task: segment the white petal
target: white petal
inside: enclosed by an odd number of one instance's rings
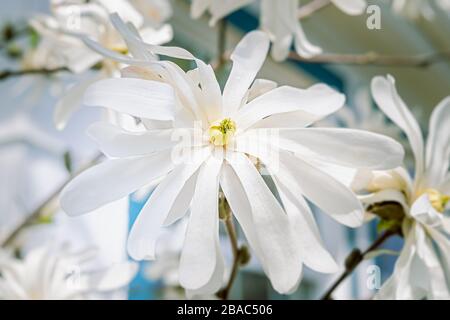
[[[427,228],[427,230],[430,234],[433,240],[436,244],[439,250],[441,257],[442,262],[441,267],[443,271],[446,275],[446,280],[445,282],[447,286],[446,299],[450,296],[449,292],[450,286],[450,268],[449,270],[450,264],[450,242],[448,238],[440,232],[432,228]]]
[[[273,81],[265,79],[256,79],[253,83],[249,90],[247,94],[247,99],[244,99],[247,103],[264,94],[276,88],[277,87],[277,83]]]
[[[304,126],[320,119],[336,111],[343,106],[345,99],[343,95],[325,85],[320,84],[313,86],[306,90],[285,86],[277,88],[255,99],[240,109],[235,120],[239,130],[244,130],[252,126],[265,118],[270,119],[270,116],[292,112],[300,112],[305,116],[299,124],[299,127]],[[303,117],[299,117],[301,121]]]
[[[197,59],[196,61],[198,68],[199,82],[201,87],[202,99],[202,105],[205,105],[204,111],[206,112],[208,119],[210,123],[219,120],[222,116],[222,95],[220,87],[215,75],[214,71],[210,65],[206,65],[203,61]]]
[[[170,152],[163,152],[149,156],[131,159],[124,159],[108,160],[96,166],[85,171],[81,174],[73,179],[63,190],[60,197],[60,203],[63,210],[68,214],[74,216],[92,211],[108,203],[126,196],[152,181],[168,172],[173,166]]]
[[[417,182],[423,174],[424,166],[424,144],[421,130],[416,120],[406,105],[398,94],[395,85],[395,80],[390,75],[386,78],[378,76],[373,78],[371,86],[373,97],[380,109],[395,123],[404,131],[407,136],[415,157],[416,167],[415,173]]]
[[[191,207],[191,215],[189,221],[184,244],[181,256],[179,272],[180,283],[185,289],[192,290],[200,290],[209,284],[217,271],[218,264],[222,264],[223,259],[219,245],[219,226],[218,203],[219,174],[223,161],[212,157],[204,164],[200,170],[194,195]],[[220,287],[209,288],[211,291],[218,290]]]
[[[276,147],[264,144],[260,142],[251,144],[245,143],[241,145],[238,138],[235,149],[259,158],[265,164],[270,166],[271,173],[275,175],[285,170],[285,176],[290,176],[295,178],[303,195],[315,204],[326,213],[339,222],[351,227],[356,227],[361,225],[363,221],[364,211],[362,205],[353,192],[349,188],[329,174],[323,171],[312,163],[309,163],[300,158],[295,156],[289,152],[276,149]]]
[[[154,61],[150,61],[146,59],[138,58],[131,57],[117,52],[104,47],[97,42],[85,36],[80,38],[87,47],[94,51],[98,53],[102,56],[124,64],[130,65],[147,66],[155,63]]]
[[[85,91],[90,85],[99,80],[104,76],[102,75],[87,79],[76,84],[64,93],[63,97],[58,101],[55,108],[54,117],[54,121],[56,126],[58,130],[64,129],[69,119],[72,115],[75,112],[81,107],[82,103],[82,98]]]
[[[440,227],[443,223],[443,215],[434,209],[434,208],[430,202],[428,194],[423,194],[422,196],[415,200],[411,207],[410,214],[413,218],[425,225],[432,227]]]
[[[409,212],[409,207],[406,201],[404,193],[402,191],[393,189],[385,189],[378,192],[366,195],[358,196],[361,202],[366,206],[368,206],[376,203],[387,202],[395,202],[400,204],[405,212]]]
[[[157,241],[161,233],[164,222],[170,211],[176,204],[177,198],[186,183],[198,169],[208,154],[203,152],[202,156],[197,158],[195,163],[187,165],[180,165],[173,170],[157,187],[150,197],[143,209],[142,209],[133,226],[128,241],[128,251],[131,257],[136,260],[141,260],[146,259],[153,260],[156,256],[156,247]]]
[[[425,271],[417,276],[422,282],[418,281],[416,285],[426,289],[426,297],[429,299],[450,299],[449,288],[447,285],[447,281],[445,273],[439,257],[438,257],[435,245],[431,240],[429,230],[433,228],[421,228],[421,233],[417,236],[416,234],[417,256],[418,260],[421,262]],[[444,248],[448,250],[448,247]]]
[[[102,152],[111,157],[126,157],[146,155],[158,151],[167,150],[183,143],[183,147],[190,147],[194,141],[194,134],[193,129],[173,129],[153,130],[141,132],[133,132],[127,131],[119,127],[106,122],[96,122],[88,128],[88,134],[98,145]],[[189,141],[180,141],[180,137],[186,138],[189,137]]]
[[[226,115],[233,116],[243,102],[245,95],[263,64],[266,58],[270,42],[268,37],[264,32],[258,31],[254,31],[247,34],[239,43],[234,50],[231,56],[233,63],[232,69],[224,89],[223,96],[223,104]]]
[[[237,181],[232,185],[240,190],[244,190],[251,207],[251,213],[240,209],[248,206],[240,204],[241,200],[236,196],[234,198],[229,187],[228,194],[230,197],[230,204],[243,228],[246,228],[246,235],[252,245],[256,245],[255,249],[275,290],[283,294],[290,293],[296,289],[301,278],[302,271],[301,264],[301,254],[295,239],[290,221],[280,205],[267,186],[257,170],[245,154],[236,153],[228,154],[227,160],[233,169],[242,186],[239,187]],[[253,224],[253,231],[250,229]],[[257,238],[251,242],[252,238]]]
[[[303,262],[310,268],[316,271],[324,273],[334,273],[338,271],[339,267],[334,259],[326,249],[321,238],[318,228],[314,220],[314,217],[307,203],[301,195],[301,190],[293,178],[288,175],[279,173],[276,177],[276,184],[285,210],[290,217],[292,226],[297,236],[297,244],[301,249]]]
[[[191,7],[191,11],[190,11],[192,19],[198,19],[208,8],[211,4],[212,0],[192,0]]]
[[[338,181],[316,168],[302,161],[297,161],[288,155],[288,160],[280,160],[289,162],[289,166],[292,171],[292,175],[296,176],[306,198],[318,206],[318,207],[337,221],[350,227],[359,227],[363,222],[363,208],[353,192]]]
[[[101,292],[105,292],[114,290],[122,288],[128,285],[133,279],[137,273],[138,269],[138,264],[133,262],[123,262],[125,263],[116,264],[107,269],[103,271],[99,271],[88,275],[86,291],[92,290]]]
[[[310,58],[320,54],[322,53],[322,48],[312,44],[308,39],[305,34],[303,29],[300,24],[299,22],[296,27],[295,35],[295,39],[294,43],[296,52],[302,57],[306,58]]]
[[[364,0],[331,0],[335,6],[337,6],[340,10],[349,15],[359,15],[365,12],[365,10],[367,6],[367,2]]]
[[[119,13],[122,19],[128,22],[130,22],[139,27],[144,23],[144,19],[141,13],[137,11],[137,10],[130,2],[121,0],[96,0],[105,8],[106,8],[109,13]]]
[[[310,57],[320,53],[322,51],[319,47],[312,45],[306,37],[298,19],[297,14],[299,6],[299,0],[287,0],[281,1],[263,0],[261,6],[261,28],[269,33],[273,42],[271,53],[275,61],[282,61],[287,58],[291,48],[293,40],[295,39],[295,46],[298,53],[299,54],[304,57]]]
[[[121,34],[127,43],[133,43],[147,49],[152,53],[181,59],[193,60],[194,56],[186,50],[182,48],[176,47],[160,46],[147,43],[143,42],[137,35],[132,32],[129,28],[122,20],[117,13],[111,14],[111,21],[114,26]]]
[[[281,61],[286,59],[291,47],[293,39],[293,33],[299,22],[296,16],[296,14],[299,4],[299,0],[289,0],[281,1],[261,0],[261,8],[260,21],[261,29],[269,33],[273,43],[271,51],[272,57],[277,61]]]
[[[161,76],[164,80],[166,82],[172,86],[176,93],[177,97],[180,101],[183,108],[191,111],[195,118],[192,119],[201,120],[203,124],[207,124],[208,120],[205,113],[204,107],[200,105],[201,99],[201,92],[198,83],[194,82],[190,76],[182,70],[179,66],[172,62],[168,61],[161,61],[160,65],[164,67],[162,71]]]
[[[143,29],[140,30],[140,34],[142,38],[143,41],[154,45],[160,45],[165,44],[173,40],[174,32],[172,26],[169,24],[165,24],[163,25],[157,29],[155,29],[151,27]]]
[[[450,96],[441,101],[433,111],[430,119],[429,132],[426,149],[426,163],[428,184],[434,186],[439,186],[443,181],[449,169],[450,155]]]
[[[400,166],[403,160],[404,152],[402,145],[392,139],[385,136],[361,130],[338,128],[303,128],[301,129],[281,129],[278,131],[279,137],[279,148],[297,153],[308,152],[314,153],[313,157],[321,161],[333,163],[344,166],[355,168],[368,168],[376,170],[382,170],[391,169]],[[264,137],[263,133],[257,133],[260,129],[256,129],[255,133]]]
[[[106,107],[119,112],[145,118],[157,120],[173,120],[174,116],[175,100],[174,92],[171,86],[160,82],[139,79],[123,78],[117,79],[113,78],[97,82],[89,87],[85,93],[84,98],[84,104],[91,106],[99,106]]]
[[[396,262],[393,273],[389,279],[384,283],[376,295],[374,299],[385,300],[412,299],[413,295],[410,283],[411,270],[410,272],[412,261],[413,261],[416,249],[414,244],[415,240],[414,231],[407,235],[404,246],[399,257]]]

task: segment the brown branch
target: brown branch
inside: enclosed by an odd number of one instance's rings
[[[450,60],[450,50],[448,51],[444,51],[427,54],[422,54],[409,56],[403,55],[382,55],[374,52],[370,52],[363,54],[322,54],[309,58],[300,57],[295,51],[290,53],[289,58],[293,60],[307,63],[328,64],[360,65],[383,66],[412,67],[424,68],[439,62]]]
[[[332,295],[333,293],[347,277],[351,275],[353,271],[357,268],[367,254],[373,251],[383,244],[387,239],[396,234],[398,234],[399,230],[389,230],[384,233],[378,238],[363,252],[358,249],[354,249],[347,257],[345,261],[345,269],[344,271],[325,293],[320,300],[328,300],[332,299]]]
[[[29,75],[35,75],[37,74],[46,75],[46,76],[61,72],[70,71],[65,67],[58,67],[60,68],[49,69],[45,68],[43,69],[39,69],[17,70],[8,70],[0,72],[0,80],[4,80],[9,78],[14,77]]]
[[[228,25],[228,23],[226,19],[221,19],[218,24],[217,47],[217,51],[215,60],[211,63],[212,66],[215,71],[219,70],[222,66],[224,66],[227,61],[229,57],[226,53],[226,40]]]
[[[225,220],[225,224],[227,232],[229,237],[232,250],[233,258],[233,263],[231,273],[228,282],[224,288],[217,294],[218,297],[224,300],[228,299],[232,286],[236,278],[238,271],[240,263],[240,257],[241,251],[238,245],[237,237],[231,213],[229,213]]]
[[[53,202],[58,197],[60,193],[63,189],[71,180],[74,176],[89,168],[98,163],[98,162],[103,156],[102,154],[98,154],[78,171],[73,175],[72,175],[60,185],[56,188],[54,192],[46,199],[30,214],[8,235],[8,237],[1,242],[0,247],[7,247],[13,242],[23,229],[30,225],[37,220],[38,220],[43,210],[49,206],[49,204]]]
[[[298,19],[304,19],[310,16],[320,10],[328,6],[332,2],[329,0],[314,0],[302,6],[298,9],[298,16],[297,14]]]

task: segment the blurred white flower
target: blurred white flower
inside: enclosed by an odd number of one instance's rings
[[[406,169],[400,167],[394,170],[382,172],[378,171],[359,176],[364,180],[356,183],[372,193],[361,197],[362,201],[367,205],[386,202],[396,202],[402,205],[406,216],[403,220],[402,229],[405,240],[404,246],[395,266],[394,274],[389,278],[377,294],[378,299],[435,299],[450,298],[450,285],[448,281],[450,274],[448,267],[450,262],[450,241],[447,237],[450,233],[450,219],[444,214],[450,199],[450,175],[449,171],[450,141],[450,97],[445,98],[434,110],[430,119],[428,140],[425,148],[421,130],[419,125],[397,92],[395,86],[395,81],[390,75],[387,78],[381,77],[375,77],[372,82],[372,94],[380,109],[396,124],[402,129],[407,136],[415,157],[415,173],[414,178],[409,175]]]
[[[310,43],[305,34],[298,19],[298,11],[300,4],[300,0],[261,0],[260,19],[260,28],[268,33],[273,43],[272,52],[272,56],[276,61],[281,61],[287,58],[293,43],[298,54],[303,57],[311,57],[321,53],[322,49]],[[191,14],[193,18],[199,18],[207,9],[211,15],[211,24],[215,24],[218,20],[248,4],[254,2],[254,0],[193,0],[191,7]],[[330,0],[334,5],[347,14],[352,15],[361,15],[365,10],[367,4],[365,0]]]
[[[435,18],[438,11],[440,10],[450,15],[450,0],[392,0],[392,7],[395,12],[399,14],[404,16],[409,19],[414,20],[421,18],[424,18],[428,20],[431,20]]]
[[[63,210],[70,215],[80,215],[126,195],[154,180],[165,177],[152,194],[133,226],[128,241],[129,254],[136,259],[155,259],[155,249],[158,237],[164,228],[184,216],[189,208],[191,213],[181,256],[179,275],[181,285],[193,294],[215,293],[223,283],[224,262],[219,247],[219,226],[218,199],[220,187],[255,253],[276,290],[282,293],[292,292],[300,281],[303,263],[319,272],[335,272],[338,266],[323,246],[318,229],[303,195],[341,223],[355,227],[362,223],[363,212],[361,204],[351,190],[320,169],[320,164],[335,164],[352,168],[388,169],[400,165],[404,152],[399,144],[388,138],[368,132],[346,129],[305,128],[339,109],[344,103],[345,97],[322,83],[305,90],[285,86],[276,88],[276,84],[267,80],[253,80],[266,59],[270,41],[265,33],[256,31],[247,34],[237,46],[232,55],[233,67],[222,93],[211,66],[197,59],[197,68],[186,73],[174,63],[166,61],[143,64],[142,60],[127,60],[131,64],[142,64],[122,70],[126,78],[104,80],[96,83],[87,90],[84,100],[86,105],[102,106],[140,118],[149,128],[143,133],[132,133],[107,123],[96,123],[88,131],[104,153],[113,158],[79,175],[63,191],[60,200]],[[282,203],[272,194],[249,156],[257,158],[271,173]],[[127,42],[140,46],[133,34],[129,34]],[[185,138],[180,146],[180,134]]]
[[[70,116],[79,108],[84,90],[91,84],[100,79],[117,75],[120,66],[116,62],[105,60],[103,56],[94,51],[83,43],[83,38],[87,37],[100,43],[105,47],[118,52],[127,53],[127,47],[120,35],[110,22],[109,17],[111,13],[118,12],[124,20],[132,24],[140,33],[144,40],[153,44],[165,44],[173,38],[172,26],[162,23],[172,15],[169,1],[155,0],[136,0],[132,1],[124,0],[93,0],[88,2],[80,0],[52,0],[51,4],[52,14],[37,16],[30,21],[31,26],[37,31],[41,38],[37,48],[31,51],[27,56],[26,60],[27,64],[33,63],[33,68],[59,68],[64,67],[75,73],[81,73],[101,63],[99,72],[70,87],[58,103],[56,107],[54,116],[56,125],[60,129],[64,128]]]
[[[392,7],[395,12],[404,16],[410,19],[417,19],[423,17],[429,20],[434,19],[435,13],[430,0],[392,0]]]
[[[87,250],[76,253],[68,253],[61,248],[60,252],[51,252],[45,247],[40,247],[28,253],[23,260],[5,255],[0,255],[0,299],[17,300],[57,300],[80,299],[95,299],[100,298],[101,294],[113,291],[127,286],[137,272],[137,264],[132,262],[125,262],[111,266],[103,270],[88,270],[82,266],[96,255],[94,250]]]

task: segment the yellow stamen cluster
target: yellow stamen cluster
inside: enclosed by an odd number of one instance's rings
[[[222,120],[215,122],[210,126],[209,130],[210,142],[216,146],[224,146],[228,144],[230,140],[236,132],[236,125],[234,121],[229,118],[226,118]]]
[[[111,48],[111,50],[121,54],[127,55],[129,52],[128,48],[125,46],[118,46]]]
[[[443,213],[445,210],[447,204],[450,200],[450,196],[442,194],[438,190],[429,188],[431,189],[426,189],[424,193],[426,193],[429,197],[430,202],[435,209],[439,212]]]

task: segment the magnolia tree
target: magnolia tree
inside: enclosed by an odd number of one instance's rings
[[[154,279],[161,279],[169,287],[183,287],[184,296],[227,299],[240,268],[254,258],[277,293],[289,295],[301,285],[304,266],[320,273],[335,274],[337,279],[330,288],[323,288],[323,299],[332,299],[334,292],[362,261],[383,254],[394,254],[397,258],[393,272],[374,295],[374,299],[450,299],[450,219],[446,215],[450,198],[450,97],[443,99],[432,112],[426,142],[416,119],[397,91],[394,76],[377,75],[357,100],[356,111],[346,107],[344,94],[325,84],[318,83],[306,88],[279,85],[271,79],[258,79],[258,74],[267,58],[279,64],[292,59],[308,63],[394,65],[425,66],[450,56],[446,53],[423,56],[345,55],[325,53],[316,40],[311,43],[301,25],[303,19],[314,19],[315,13],[331,5],[349,17],[377,11],[364,0],[313,0],[308,2],[264,0],[192,0],[191,17],[196,19],[209,14],[211,26],[219,24],[218,55],[208,63],[182,47],[164,45],[172,40],[173,30],[168,22],[174,8],[166,0],[50,0],[50,13],[32,16],[24,30],[10,24],[4,28],[4,47],[12,59],[21,59],[21,68],[0,72],[0,80],[35,75],[35,80],[61,84],[69,73],[75,84],[64,88],[52,115],[55,127],[63,133],[73,114],[82,107],[102,107],[101,121],[90,124],[87,133],[101,152],[70,176],[55,192],[4,236],[0,258],[0,298],[48,299],[97,298],[99,293],[125,287],[136,273],[136,264],[124,261],[105,265],[94,273],[86,267],[73,276],[73,267],[93,259],[98,252],[88,247],[81,251],[67,250],[67,241],[47,237],[23,236],[38,225],[53,223],[56,215],[88,216],[130,195],[146,200],[126,239],[106,230],[106,237],[123,241],[132,260],[156,260],[147,273]],[[356,229],[367,223],[378,223],[379,236],[366,250],[352,250],[342,267],[324,244],[311,204],[340,224]],[[245,34],[233,49],[226,51],[226,16],[251,4],[258,6],[260,28]],[[447,1],[394,1],[387,3],[394,13],[417,19],[423,16],[430,20],[436,12],[447,14],[450,6]],[[391,237],[403,238],[403,246],[399,254],[380,248]],[[15,44],[16,38],[26,35],[32,43],[20,50]],[[404,160],[405,150],[412,150],[415,166],[409,167]],[[343,118],[347,128],[337,128],[334,115]],[[228,71],[223,89],[219,84],[217,75]],[[77,225],[67,218],[63,224],[77,232]],[[231,249],[231,260],[223,252],[224,240]],[[71,167],[71,154],[65,154],[66,167]],[[221,224],[226,231],[226,239],[220,235]],[[373,99],[379,110],[369,107]],[[402,146],[404,134],[409,143]],[[244,236],[238,237],[237,226]]]

